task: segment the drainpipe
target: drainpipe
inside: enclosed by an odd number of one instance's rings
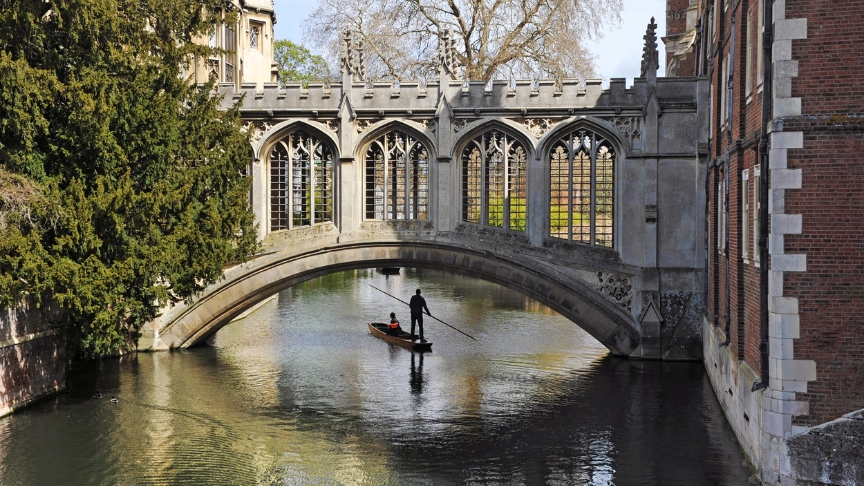
[[[752,387],[753,392],[767,387],[769,383],[769,339],[768,278],[769,255],[768,248],[768,213],[769,187],[768,181],[769,169],[768,138],[767,128],[770,120],[772,93],[772,63],[773,17],[772,0],[764,0],[762,5],[764,22],[763,45],[763,79],[761,133],[759,147],[760,175],[759,247],[760,257],[760,363],[760,381],[755,382]]]
[[[725,225],[724,244],[726,256],[726,305],[725,326],[726,340],[718,345],[721,347],[729,345],[731,340],[731,327],[730,262],[730,212],[729,197],[730,191],[729,182],[730,160],[730,147],[732,143],[732,123],[734,92],[734,81],[735,37],[735,16],[731,14],[731,26],[728,71],[726,82],[728,87],[727,102],[727,148],[725,152],[724,175],[725,196],[724,200],[725,210]]]

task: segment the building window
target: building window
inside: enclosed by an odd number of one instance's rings
[[[721,104],[720,108],[721,122],[720,130],[724,129],[728,116],[727,110],[728,96],[728,89],[730,85],[728,77],[728,54],[722,63],[720,85],[720,98]]]
[[[226,25],[224,29],[224,41],[225,49],[230,52],[236,51],[236,39],[234,31],[232,28]]]
[[[581,128],[554,142],[550,152],[550,237],[613,248],[614,240],[613,226],[614,214],[614,181],[615,151],[612,145],[598,134]]]
[[[315,137],[299,130],[276,143],[270,154],[270,165],[271,231],[295,228],[333,220],[333,157],[330,148]]]
[[[741,224],[742,232],[741,243],[742,247],[741,250],[742,258],[746,260],[749,258],[749,246],[750,242],[749,237],[750,213],[750,208],[751,204],[750,200],[749,177],[749,170],[745,169],[742,173],[741,196],[742,194],[741,203]]]
[[[722,253],[725,249],[725,217],[726,209],[725,211],[723,183],[722,182],[717,185],[717,210],[715,214],[717,218],[716,222],[717,228],[717,249]]]
[[[757,71],[757,86],[761,86],[763,82],[763,51],[764,19],[764,10],[761,5],[756,5],[758,16],[757,25],[755,31],[757,34],[757,48],[756,57],[757,61],[756,65]]]
[[[468,222],[520,231],[526,231],[526,172],[527,156],[524,146],[507,134],[497,131],[489,131],[470,141],[462,151],[462,220]]]
[[[262,25],[258,23],[250,22],[249,39],[249,46],[250,50],[256,50],[256,51],[260,49],[260,37],[262,29]]]
[[[400,131],[393,131],[373,141],[366,150],[365,165],[365,217],[369,220],[385,220],[428,219],[429,177],[429,157],[427,148],[416,139]]]
[[[753,171],[754,180],[753,199],[753,241],[754,251],[753,260],[759,264],[760,259],[760,249],[759,245],[760,231],[761,201],[760,193],[761,189],[760,169],[757,165]]]
[[[754,39],[755,30],[756,26],[754,20],[753,9],[751,8],[748,15],[748,19],[745,44],[746,48],[745,82],[745,95],[748,96],[751,94],[753,86],[753,52],[755,50]]]

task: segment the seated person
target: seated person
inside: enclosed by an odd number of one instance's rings
[[[388,330],[388,334],[398,337],[400,336],[402,331],[399,322],[396,318],[394,312],[390,312],[390,318],[391,318]]]

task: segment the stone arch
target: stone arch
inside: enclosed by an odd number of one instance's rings
[[[430,159],[434,160],[438,155],[437,145],[427,132],[422,129],[423,126],[409,120],[389,120],[380,125],[375,126],[363,135],[356,143],[354,149],[354,154],[355,159],[360,160],[364,157],[365,151],[370,143],[386,133],[396,130],[402,131],[415,137],[429,150]]]
[[[253,148],[257,157],[261,159],[266,158],[269,152],[277,142],[283,139],[286,135],[299,130],[303,130],[318,137],[322,140],[326,141],[337,160],[341,153],[340,146],[336,133],[332,132],[327,126],[322,123],[309,119],[289,119],[275,125],[265,132],[263,136],[257,143],[253,141]]]
[[[385,266],[407,266],[445,268],[464,273],[503,285],[535,299],[560,313],[585,330],[616,355],[629,356],[638,349],[640,341],[638,326],[631,316],[577,279],[556,277],[554,268],[535,262],[527,263],[514,259],[506,259],[486,252],[440,243],[418,242],[387,242],[381,243],[356,243],[337,245],[277,258],[262,257],[246,264],[232,275],[208,290],[199,300],[168,318],[166,323],[156,332],[152,349],[170,349],[190,347],[203,342],[243,312],[277,292],[307,280],[338,271]],[[358,325],[362,325],[363,317],[358,316]]]
[[[552,163],[550,153],[553,146],[562,138],[575,131],[583,129],[601,136],[613,149],[616,156],[613,168],[613,199],[612,203],[614,208],[612,225],[613,245],[609,250],[618,250],[620,243],[620,238],[613,235],[621,235],[621,219],[619,211],[621,204],[621,192],[620,188],[623,172],[622,166],[627,157],[627,144],[623,143],[618,133],[611,124],[593,117],[574,117],[557,125],[539,140],[537,155],[541,162],[542,172],[542,179],[545,189],[542,193],[543,197],[542,204],[544,208],[550,208],[552,204],[550,183]],[[541,230],[545,239],[551,238],[550,233],[551,217],[547,216],[543,221],[543,226]],[[546,214],[550,216],[550,211],[547,209]]]
[[[507,119],[497,118],[495,119],[481,120],[479,124],[471,124],[468,129],[458,136],[453,145],[454,153],[450,155],[456,160],[460,158],[461,152],[468,143],[480,134],[490,130],[498,130],[507,133],[520,141],[529,151],[529,156],[536,156],[537,150],[536,139],[520,124]]]

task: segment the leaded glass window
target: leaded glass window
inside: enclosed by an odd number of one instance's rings
[[[612,145],[600,135],[589,130],[581,129],[572,132],[554,143],[550,150],[550,236],[598,246],[614,247],[614,185],[615,151]]]
[[[257,24],[253,24],[250,26],[249,37],[249,48],[252,50],[259,50],[259,43],[261,28],[261,26]]]
[[[371,220],[385,220],[428,219],[429,181],[429,154],[427,148],[415,138],[401,131],[392,131],[372,141],[366,151],[365,160],[365,218]]]
[[[333,157],[330,148],[317,138],[299,130],[278,141],[270,153],[270,163],[271,231],[311,225],[318,223],[333,221]]]
[[[489,131],[471,140],[462,151],[462,220],[468,222],[520,231],[526,231],[526,172],[527,156],[524,146],[507,134],[499,131]]]

